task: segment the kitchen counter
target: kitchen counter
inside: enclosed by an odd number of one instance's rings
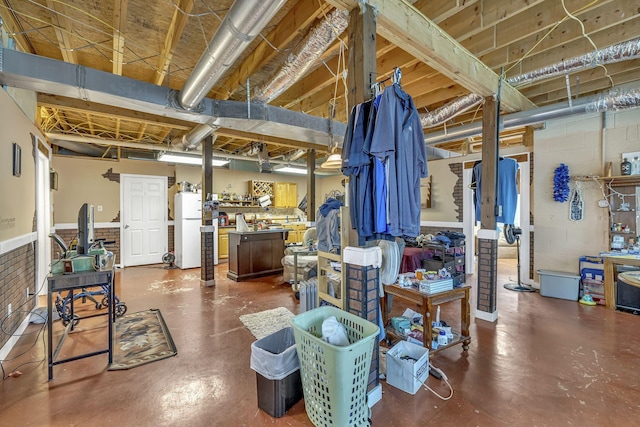
[[[281,260],[284,254],[285,242],[289,230],[284,228],[241,232],[229,230],[229,268],[227,277],[235,281],[241,281],[264,276],[281,274],[283,270]]]

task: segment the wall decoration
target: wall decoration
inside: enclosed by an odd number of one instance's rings
[[[570,189],[569,184],[570,179],[568,166],[563,163],[555,169],[554,178],[554,186],[553,197],[555,201],[562,202],[566,202],[569,198]]]
[[[21,148],[18,144],[14,142],[12,145],[12,149],[13,169],[13,176],[20,177],[21,175]]]

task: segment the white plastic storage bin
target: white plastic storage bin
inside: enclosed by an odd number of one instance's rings
[[[352,247],[346,246],[343,251],[343,262],[345,263],[362,266],[372,266],[377,268],[381,266],[382,262],[382,252],[379,246],[365,248],[357,247]]]
[[[404,341],[401,341],[386,353],[386,365],[387,369],[386,378],[387,383],[408,393],[415,394],[427,378],[429,371],[429,362],[428,349],[419,345]]]
[[[548,270],[538,270],[538,274],[540,275],[540,295],[547,297],[551,297],[570,300],[577,301],[579,296],[579,288],[580,276],[571,273]]]

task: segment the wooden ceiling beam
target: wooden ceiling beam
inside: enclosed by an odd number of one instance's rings
[[[588,53],[593,52],[593,47],[583,36],[570,42],[562,44],[555,48],[547,50],[539,54],[530,56],[522,61],[518,67],[514,68],[510,75],[520,75],[544,67],[557,63],[565,59],[573,58]],[[604,48],[620,42],[626,40],[632,39],[640,36],[640,16],[635,19],[623,23],[615,27],[596,32],[589,36],[598,48]]]
[[[174,129],[187,131],[193,128],[196,124],[189,122],[180,120],[141,112],[117,107],[109,106],[79,99],[68,98],[61,96],[38,93],[37,99],[38,105],[71,110],[78,112],[88,112],[101,115],[120,118],[140,122],[145,122],[150,125],[161,126],[170,126]]]
[[[71,36],[73,33],[73,29],[72,22],[67,18],[64,5],[57,1],[51,0],[47,0],[47,7],[52,10],[51,15],[51,20],[56,36],[61,54],[64,61],[73,64],[78,64],[78,58],[71,41]]]
[[[239,87],[243,86],[246,79],[270,61],[295,38],[304,34],[305,29],[317,18],[331,9],[327,4],[316,0],[300,0],[295,5],[270,33],[256,47],[240,66],[232,73],[230,77],[223,82],[222,86],[228,88],[228,94],[219,96],[219,99],[229,99],[234,92]]]
[[[378,13],[377,22],[377,30],[381,35],[453,80],[469,90],[485,97],[495,95],[498,91],[499,77],[495,72],[485,65],[464,48],[454,39],[443,31],[432,21],[408,3],[402,0],[378,0],[376,4]],[[509,84],[503,83],[501,93],[501,104],[508,112],[527,110],[536,106]],[[332,4],[344,8],[351,9],[359,6],[355,0],[327,0]]]
[[[412,4],[425,15],[437,23],[439,23],[457,14],[459,14],[464,10],[480,3],[480,0],[419,0]]]
[[[482,61],[495,70],[502,66],[509,67],[518,61],[535,46],[535,48],[528,57],[533,58],[546,52],[555,50],[564,45],[582,41],[586,41],[582,33],[581,27],[573,20],[567,20],[561,24],[548,36],[543,41],[542,39],[550,29],[546,29],[535,32],[516,42],[511,42],[505,45],[498,46],[488,53],[481,56]],[[630,38],[628,34],[633,31],[634,26],[633,21],[639,21],[638,10],[627,3],[619,8],[613,8],[609,5],[604,5],[600,8],[590,9],[578,15],[585,27],[585,31],[589,36],[598,38],[600,44],[607,43],[603,47],[619,42],[619,38],[608,44],[602,34],[614,34],[619,36],[623,33],[625,38]],[[508,74],[512,76],[521,74],[522,67],[517,67]],[[569,57],[558,57],[554,58],[545,58],[555,63],[562,59],[566,59]],[[556,50],[552,55],[558,54]],[[613,39],[609,36],[608,41]],[[589,45],[590,50],[594,49]]]
[[[323,144],[317,144],[306,142],[289,140],[287,139],[252,133],[226,128],[221,128],[215,131],[215,134],[219,136],[224,136],[230,138],[234,138],[251,141],[261,141],[266,143],[289,147],[311,149],[326,150],[327,146]]]
[[[162,50],[160,54],[158,65],[157,65],[155,78],[153,83],[157,85],[162,85],[172,61],[175,49],[179,42],[186,26],[191,11],[193,10],[194,4],[194,0],[179,0],[172,17],[171,23],[167,31]]]
[[[124,35],[127,19],[127,14],[128,0],[114,0],[113,21],[113,38],[112,69],[112,73],[118,75],[122,75],[122,69],[124,61],[124,49],[125,39]]]

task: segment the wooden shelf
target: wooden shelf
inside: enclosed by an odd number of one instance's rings
[[[627,186],[640,185],[640,175],[623,175],[619,176],[604,177],[596,176],[575,176],[570,178],[575,181],[579,181],[583,182],[596,180],[597,181],[609,182],[613,186]]]

